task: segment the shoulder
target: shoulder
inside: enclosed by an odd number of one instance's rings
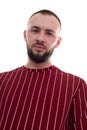
[[[8,75],[9,77],[9,75],[17,73],[18,71],[22,71],[23,70],[23,66],[19,67],[18,67],[12,70],[7,71],[3,72],[0,73],[0,79],[1,79]]]
[[[84,86],[87,90],[87,85],[85,80],[81,77],[73,74],[69,72],[66,72],[56,67],[54,68],[57,69],[60,76],[62,75],[63,81],[67,81],[68,84],[73,83],[71,84],[75,87],[73,88],[76,89],[82,86]]]

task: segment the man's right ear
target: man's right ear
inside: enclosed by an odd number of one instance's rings
[[[24,39],[26,42],[26,31],[25,29],[23,33]]]

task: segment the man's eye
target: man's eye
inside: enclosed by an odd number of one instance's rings
[[[49,32],[47,32],[48,37],[49,36],[53,36],[53,34]]]
[[[34,30],[31,30],[31,32],[38,33],[40,31],[36,29],[32,29]]]

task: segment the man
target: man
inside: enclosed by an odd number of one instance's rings
[[[27,25],[27,29],[24,32],[24,40],[26,41],[27,51],[29,59],[27,64],[26,65],[13,70],[8,72],[1,73],[0,76],[0,130],[87,130],[87,90],[85,81],[79,77],[73,75],[68,73],[66,73],[61,70],[53,65],[52,66],[51,60],[50,58],[54,50],[54,49],[58,47],[61,41],[61,37],[59,35],[61,28],[61,22],[57,15],[51,11],[49,10],[41,10],[39,11],[34,13],[30,18]]]

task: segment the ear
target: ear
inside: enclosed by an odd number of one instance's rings
[[[26,31],[25,29],[23,33],[24,39],[26,42]]]
[[[56,48],[60,45],[62,38],[60,37],[59,36],[56,44],[55,47]]]

